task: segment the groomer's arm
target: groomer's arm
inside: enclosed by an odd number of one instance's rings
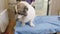
[[[16,24],[15,14],[15,10],[14,6],[10,5],[12,6],[9,6],[8,11],[7,9],[9,18],[9,23],[7,27],[6,32],[3,34],[14,34],[14,28]]]

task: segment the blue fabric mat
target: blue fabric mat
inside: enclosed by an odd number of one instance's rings
[[[34,20],[35,27],[34,28],[30,27],[27,23],[23,28],[21,25],[22,24],[18,22],[20,21],[17,21],[15,29],[15,34],[48,34],[53,33],[60,32],[60,20],[57,18],[60,16],[36,16]]]

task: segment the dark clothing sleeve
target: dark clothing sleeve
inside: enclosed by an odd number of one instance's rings
[[[36,0],[31,0],[32,2]]]
[[[25,0],[30,4],[34,1],[36,0]]]

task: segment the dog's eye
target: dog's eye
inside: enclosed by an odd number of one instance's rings
[[[20,13],[18,12],[18,14],[22,14]]]
[[[23,13],[20,13],[18,12],[19,15],[23,15]]]
[[[16,14],[17,14],[16,10],[15,13]]]

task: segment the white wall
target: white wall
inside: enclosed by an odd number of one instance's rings
[[[49,13],[51,15],[58,15],[57,11],[58,12],[59,9],[60,11],[60,3],[59,5],[60,1],[60,0],[51,0],[50,8]]]
[[[0,0],[0,12],[7,8],[8,8],[8,1],[10,0]]]
[[[0,0],[0,13],[3,9],[4,11],[5,5],[5,4],[4,0]]]
[[[35,3],[36,15],[42,16],[46,16],[47,14],[47,4],[48,0],[35,0]]]
[[[8,8],[8,4],[9,0],[5,0],[5,8]]]
[[[9,0],[10,3],[16,3],[16,0]]]

